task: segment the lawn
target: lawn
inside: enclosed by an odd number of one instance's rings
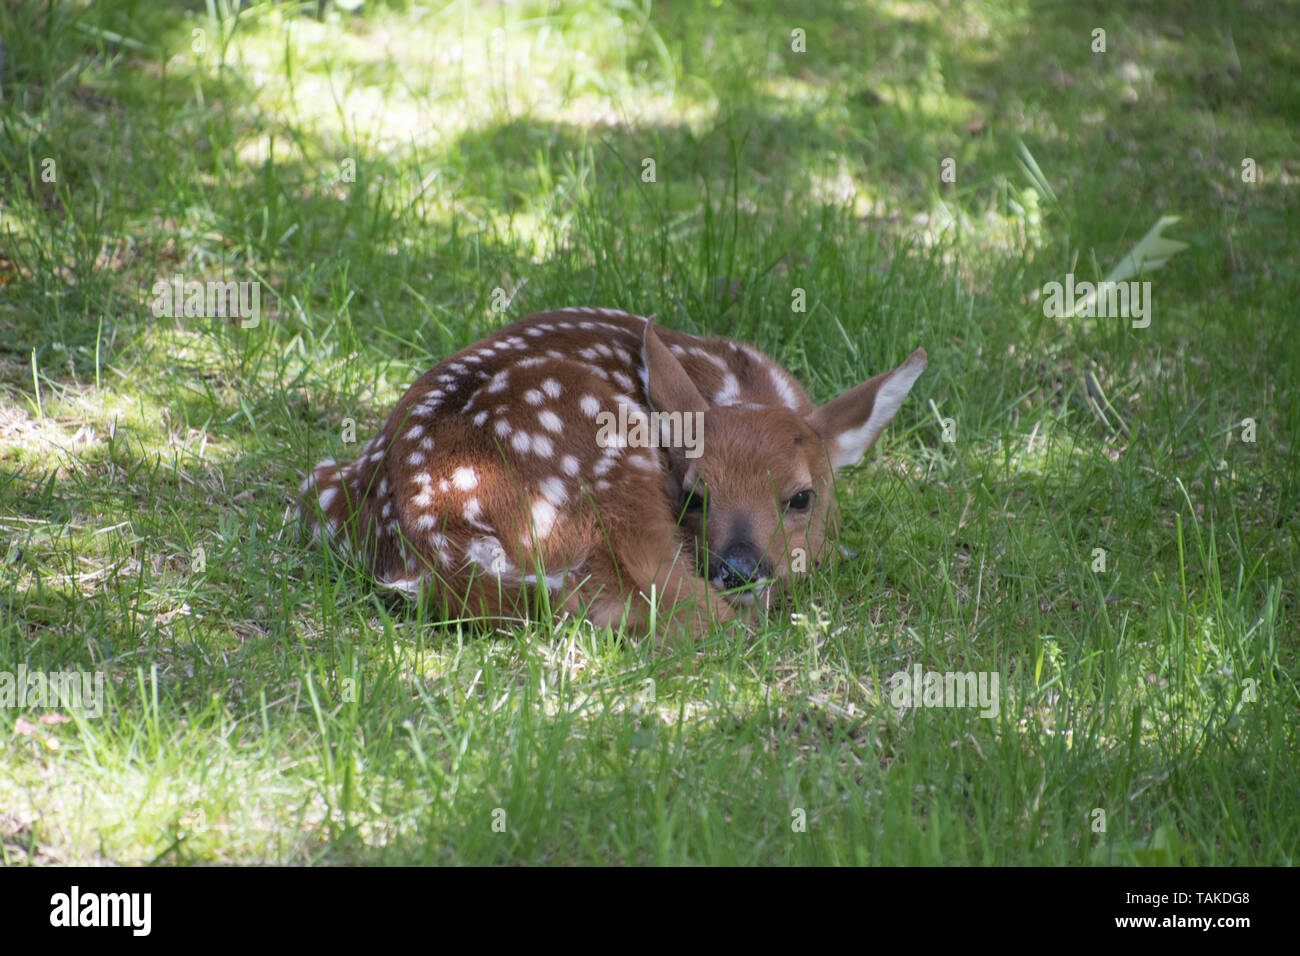
[[[3,0],[0,19],[0,860],[7,863],[1107,864],[1295,864],[1299,847],[1300,355],[1294,327],[1300,284],[1300,6],[1257,2],[784,2],[589,0],[571,3],[164,3],[157,0]],[[568,618],[497,627],[388,604],[345,558],[301,544],[291,512],[299,479],[321,457],[353,458],[415,376],[490,330],[538,310],[585,304],[630,310],[685,331],[742,338],[779,359],[820,402],[925,347],[930,366],[869,458],[838,483],[849,556],[794,588],[788,605],[753,631],[730,625],[695,643],[637,642]],[[1163,238],[1186,246],[1144,270],[1146,319],[1047,308],[1048,283],[1105,278],[1164,216]],[[158,288],[174,281],[258,282],[258,322],[157,308]],[[892,674],[916,672],[997,677],[994,711],[900,703]],[[5,698],[5,675],[100,674],[101,708]]]

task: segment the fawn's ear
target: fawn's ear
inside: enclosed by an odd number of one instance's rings
[[[682,414],[684,428],[686,415],[694,415],[700,423],[709,406],[672,352],[666,347],[653,329],[653,323],[647,320],[643,342],[643,360],[641,372],[652,411]],[[681,501],[684,482],[691,471],[692,459],[699,456],[699,445],[694,446],[695,454],[691,456],[691,450],[677,445],[672,439],[670,423],[660,418],[661,446],[667,450],[670,465],[666,478],[666,489],[671,500],[675,503]],[[693,433],[698,443],[703,438],[701,424]]]
[[[928,364],[925,350],[919,347],[898,368],[875,376],[813,411],[807,418],[808,424],[823,438],[834,470],[857,464],[895,415],[916,380]]]
[[[642,372],[650,405],[654,411],[667,412],[704,412],[709,406],[676,358],[660,339],[653,329],[653,323],[647,320],[643,342],[643,357]]]

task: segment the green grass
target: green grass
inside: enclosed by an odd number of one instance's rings
[[[1294,864],[1300,833],[1296,665],[1300,418],[1295,333],[1300,17],[1295,6],[1216,3],[763,3],[373,4],[317,22],[310,6],[58,1],[0,6],[0,581],[0,670],[101,670],[108,682],[105,714],[43,724],[54,708],[0,708],[0,845],[6,863],[447,863]],[[731,334],[770,352],[822,401],[924,346],[931,366],[866,464],[840,482],[849,559],[800,586],[790,614],[671,652],[564,620],[496,630],[390,608],[339,558],[299,546],[287,510],[304,469],[341,446],[345,418],[365,442],[412,379],[443,355],[528,312],[566,305],[625,307],[687,331]],[[1045,318],[1037,292],[1050,280],[1100,278],[1165,213],[1183,217],[1167,234],[1190,245],[1153,276],[1155,316],[1146,330],[1122,320]],[[176,275],[264,282],[263,322],[155,318],[147,306],[154,282]],[[1000,713],[890,706],[889,675],[920,663],[927,671],[995,671],[1000,677]],[[1090,52],[1093,28],[1107,29],[1107,53]],[[791,52],[793,28],[807,30],[807,53]],[[1243,158],[1257,160],[1258,181],[1242,182]]]

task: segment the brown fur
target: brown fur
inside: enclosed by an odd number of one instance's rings
[[[523,616],[544,596],[555,609],[584,614],[596,623],[649,631],[652,616],[696,635],[754,601],[719,589],[742,580],[765,601],[771,592],[758,578],[779,580],[819,562],[839,522],[832,477],[835,468],[860,461],[926,364],[919,348],[902,366],[865,382],[824,406],[814,406],[796,380],[769,358],[742,343],[697,337],[658,327],[639,317],[609,310],[569,309],[529,316],[441,362],[414,383],[361,455],[350,463],[321,462],[303,482],[302,509],[313,529],[355,554],[382,586],[414,598],[431,590],[451,613],[494,618]],[[693,447],[601,447],[596,415],[617,414],[622,403],[630,425],[655,412],[700,413],[703,425],[698,458]],[[682,509],[687,495],[707,491],[706,509]],[[796,508],[804,491],[812,492],[807,509]]]

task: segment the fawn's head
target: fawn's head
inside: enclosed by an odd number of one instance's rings
[[[925,350],[917,349],[900,367],[873,377],[804,416],[784,407],[709,406],[675,357],[647,323],[644,350],[647,396],[654,411],[703,414],[703,434],[698,449],[668,448],[671,465],[667,492],[681,514],[681,528],[695,541],[700,572],[722,590],[745,589],[733,598],[744,604],[769,595],[768,584],[816,567],[839,525],[833,475],[838,469],[857,464],[893,417],[926,364]]]

